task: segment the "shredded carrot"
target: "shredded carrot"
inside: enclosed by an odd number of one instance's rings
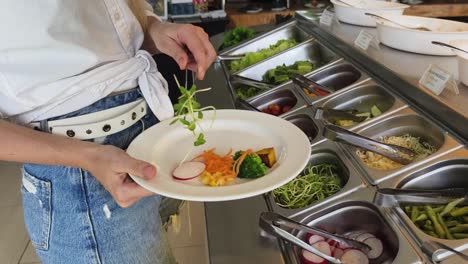
[[[193,160],[202,158],[206,166],[205,170],[211,174],[220,173],[223,177],[230,178],[234,178],[238,175],[233,171],[233,164],[234,162],[231,154],[232,152],[232,148],[228,153],[223,156],[217,155],[219,154],[214,153],[214,149],[210,149],[195,157]]]

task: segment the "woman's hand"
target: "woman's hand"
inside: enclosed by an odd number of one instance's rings
[[[156,168],[152,165],[146,162],[135,159],[131,157],[124,151],[116,147],[105,145],[106,146],[97,145],[91,153],[85,167],[89,171],[94,175],[97,179],[111,194],[119,206],[124,208],[130,206],[142,198],[148,196],[154,195],[155,194],[143,188],[128,177],[128,173],[147,180],[154,178],[156,174]]]
[[[172,57],[178,64],[181,69],[189,69],[197,73],[197,79],[203,79],[207,69],[208,69],[216,57],[216,52],[211,44],[207,35],[202,28],[187,24],[177,24],[161,22],[150,16],[147,32],[143,46],[147,50],[164,53]]]

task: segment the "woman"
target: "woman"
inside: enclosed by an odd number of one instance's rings
[[[33,245],[42,263],[172,263],[173,259],[161,228],[158,209],[161,198],[141,188],[128,178],[128,173],[147,179],[157,177],[157,171],[151,164],[131,158],[124,151],[132,139],[147,127],[160,120],[172,117],[174,113],[168,95],[167,83],[158,72],[157,66],[151,56],[152,53],[165,53],[176,60],[181,69],[187,68],[196,72],[200,80],[215,57],[215,52],[203,30],[194,26],[163,23],[156,18],[143,0],[66,0],[50,1],[8,0],[0,10],[0,31],[2,40],[0,44],[0,118],[0,160],[24,162],[22,187],[25,222]]]

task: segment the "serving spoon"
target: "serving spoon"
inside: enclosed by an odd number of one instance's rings
[[[366,15],[377,18],[387,21],[388,21],[394,24],[407,29],[423,31],[427,31],[431,32],[432,30],[428,28],[424,27],[412,27],[404,25],[403,25],[392,20],[381,16],[379,15],[374,14],[370,13],[365,13],[365,15]]]
[[[468,54],[468,51],[465,50],[454,46],[452,45],[441,42],[436,41],[432,41],[431,43],[437,45],[446,47],[460,51]]]

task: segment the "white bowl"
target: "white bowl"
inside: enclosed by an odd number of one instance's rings
[[[447,43],[453,40],[462,39],[468,37],[468,23],[457,22],[453,21],[440,19],[401,15],[384,15],[382,16],[403,25],[411,27],[425,27],[433,31],[424,31],[404,28],[390,22],[376,18],[378,37],[381,43],[393,48],[405,51],[422,54],[432,55],[453,56],[454,54],[450,49],[432,44],[432,40]]]
[[[376,21],[371,17],[364,14],[366,13],[400,15],[403,13],[404,9],[410,6],[397,3],[387,2],[383,1],[367,0],[344,0],[347,2],[352,3],[357,7],[352,7],[335,0],[331,0],[334,6],[335,14],[339,20],[345,23],[362,26],[372,27],[376,27]]]
[[[468,54],[460,51],[454,50],[453,50],[458,57],[458,58],[459,80],[468,87]],[[463,49],[468,51],[468,39],[463,39],[465,40],[454,40],[449,42],[449,44],[458,48]]]

